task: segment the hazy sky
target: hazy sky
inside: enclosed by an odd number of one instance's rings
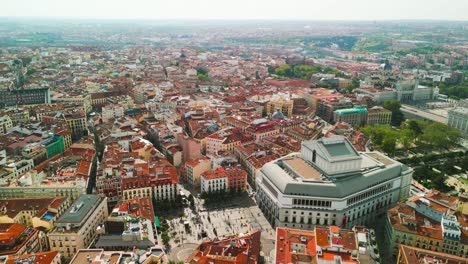
[[[113,18],[171,19],[296,19],[319,20],[349,20],[416,19],[455,20],[468,20],[468,0],[0,0],[0,16],[14,17],[19,16]]]

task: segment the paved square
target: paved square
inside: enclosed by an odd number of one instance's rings
[[[273,249],[275,232],[260,210],[256,205],[254,200],[243,193],[237,197],[233,197],[214,206],[209,206],[205,207],[202,200],[195,198],[195,209],[185,208],[183,217],[177,217],[170,221],[170,227],[168,232],[171,237],[170,245],[172,249],[169,259],[179,261],[188,256],[190,251],[185,248],[194,249],[194,244],[198,244],[203,240],[212,240],[217,237],[220,238],[258,230],[262,231],[261,235],[262,249],[261,255],[263,255],[268,263],[270,254]]]

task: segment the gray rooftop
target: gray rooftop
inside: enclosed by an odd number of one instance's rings
[[[378,183],[399,177],[401,174],[410,173],[411,169],[406,166],[391,159],[378,152],[361,153],[361,171],[349,173],[346,177],[340,178],[331,177],[329,178],[325,176],[323,179],[315,179],[311,181],[304,176],[294,177],[291,175],[280,166],[281,162],[275,161],[267,163],[262,167],[261,171],[270,182],[283,194],[290,194],[336,198],[344,197],[367,188]],[[266,183],[272,193],[277,193],[269,183]],[[312,170],[312,164],[306,163],[302,166],[310,166]],[[291,155],[279,160],[291,158]],[[300,154],[290,154],[297,157]],[[306,170],[299,170],[296,172],[301,172]],[[263,181],[264,185],[266,180],[264,177]]]
[[[458,107],[454,108],[448,111],[451,112],[456,113],[464,115],[468,115],[468,108],[464,107]]]
[[[135,247],[139,249],[146,249],[155,246],[155,244],[151,241],[147,239],[145,240],[140,240],[126,241],[122,239],[121,235],[101,235],[96,243],[96,247],[99,248],[113,247],[114,249],[115,247],[130,248]]]
[[[333,136],[326,138],[322,138],[318,140],[303,142],[303,146],[313,150],[313,146],[318,148],[317,153],[320,155],[324,155],[326,160],[332,161],[335,160],[344,160],[359,159],[360,155],[346,137],[339,136]]]
[[[80,196],[66,212],[57,221],[57,223],[81,223],[87,214],[101,202],[99,195],[89,194],[85,194]]]

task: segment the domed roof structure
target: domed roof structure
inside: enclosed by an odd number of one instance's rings
[[[279,110],[281,109],[277,109],[277,111],[276,112],[272,114],[271,118],[274,119],[283,119],[285,118],[283,113]]]
[[[387,58],[384,63],[380,65],[380,69],[386,71],[390,71],[392,70],[392,66],[388,60]]]

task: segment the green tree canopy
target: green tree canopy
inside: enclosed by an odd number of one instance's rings
[[[291,65],[287,64],[283,64],[276,69],[275,72],[277,75],[290,78],[297,78],[306,80],[310,80],[313,74],[322,73],[335,74],[336,76],[343,77],[344,75],[342,72],[337,70],[330,67],[324,67],[320,65],[313,65],[297,64]]]
[[[401,106],[400,102],[396,100],[389,100],[384,102],[384,108],[391,111],[392,113],[392,115],[391,124],[395,126],[400,126],[402,122],[404,119],[403,115],[400,110]]]

